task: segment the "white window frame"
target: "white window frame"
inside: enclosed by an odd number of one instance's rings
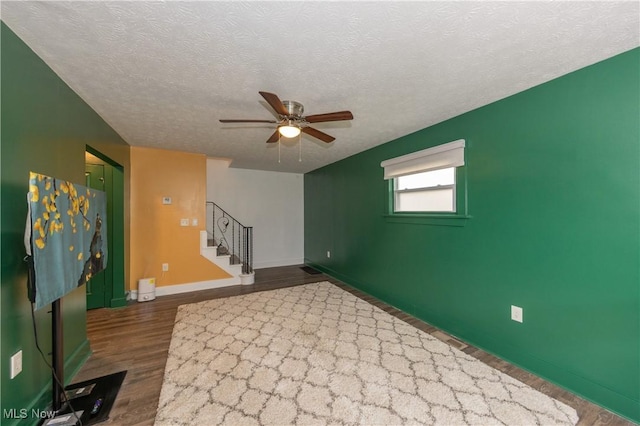
[[[457,204],[456,200],[457,196],[456,189],[456,183],[457,181],[455,168],[451,167],[446,168],[453,168],[454,181],[453,184],[432,186],[427,186],[408,189],[398,189],[399,178],[405,176],[411,176],[407,175],[399,176],[393,179],[393,188],[394,194],[393,213],[410,213],[414,212],[437,213],[456,213],[457,209]],[[452,189],[452,210],[397,210],[396,206],[399,206],[399,196],[404,193],[434,191],[445,189]],[[423,173],[422,171],[417,173]],[[431,171],[436,171],[434,170],[428,170]],[[443,169],[436,169],[441,170]]]

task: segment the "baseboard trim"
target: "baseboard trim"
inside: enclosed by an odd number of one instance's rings
[[[156,296],[162,296],[186,293],[196,291],[212,289],[230,286],[238,285],[242,284],[240,278],[233,277],[222,279],[180,284],[174,285],[156,287]]]
[[[125,297],[113,298],[110,302],[110,308],[116,308],[123,307],[127,305],[127,298],[125,294]]]
[[[293,258],[289,259],[284,259],[268,261],[258,262],[254,262],[253,269],[261,269],[266,268],[286,266],[299,265],[304,263],[304,258]]]

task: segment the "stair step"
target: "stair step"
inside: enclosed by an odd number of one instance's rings
[[[243,271],[243,265],[238,255],[230,254],[228,248],[224,246],[216,245],[215,239],[209,238],[207,231],[201,231],[200,243],[201,245],[200,251],[201,255],[222,269],[229,274],[238,279],[240,284],[253,284],[254,280],[254,273],[244,274]]]

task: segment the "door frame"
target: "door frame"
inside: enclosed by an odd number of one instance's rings
[[[125,290],[125,229],[124,222],[125,218],[124,209],[124,167],[97,150],[87,144],[86,151],[100,159],[105,163],[105,190],[107,197],[107,213],[108,227],[107,231],[108,245],[108,261],[112,266],[111,282],[105,281],[105,293],[104,306],[112,308],[126,306],[127,302]]]

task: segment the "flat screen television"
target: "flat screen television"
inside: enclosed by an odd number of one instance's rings
[[[40,309],[61,298],[78,287],[83,285],[95,275],[105,268],[108,260],[107,245],[106,196],[104,192],[38,173],[31,172],[29,178],[28,206],[29,210],[25,235],[25,246],[27,253],[32,256],[32,274],[33,281],[29,292],[36,309]]]

